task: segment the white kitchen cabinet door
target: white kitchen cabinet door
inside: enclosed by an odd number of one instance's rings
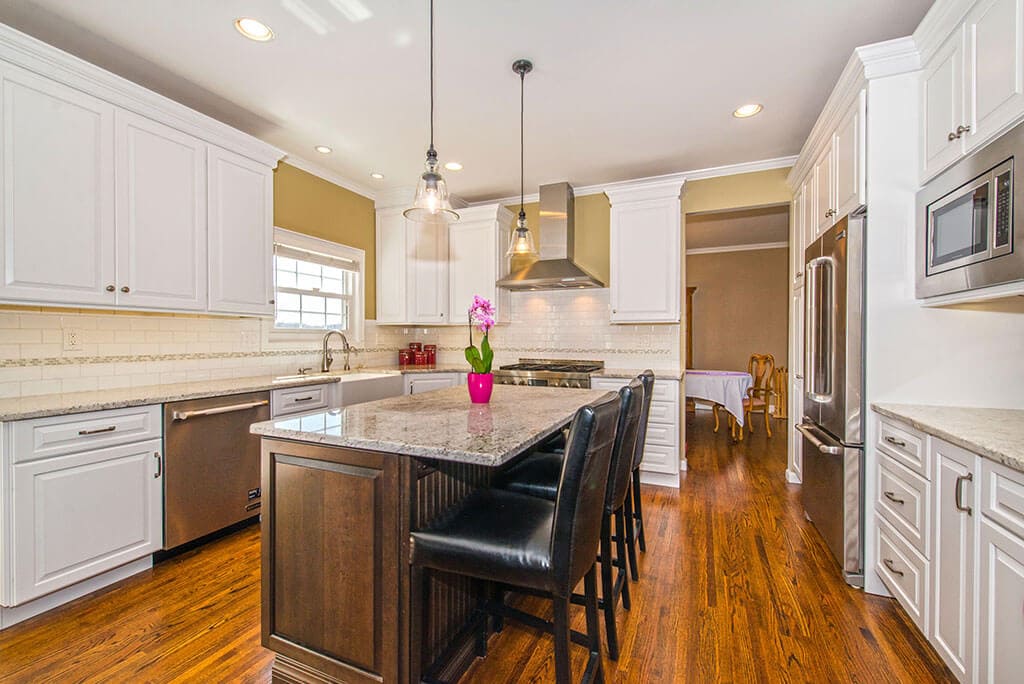
[[[162,547],[162,462],[161,439],[142,442],[13,465],[13,490],[20,493],[13,505],[13,532],[14,602],[20,604],[155,552]]]
[[[818,224],[814,217],[816,216],[814,175],[813,170],[808,173],[808,177],[801,186],[801,190],[804,200],[804,217],[802,222],[804,233],[801,255],[801,263],[805,257],[804,252],[817,238],[817,228]]]
[[[611,323],[680,322],[680,241],[681,223],[679,196],[636,201],[619,201],[616,194],[610,194],[610,280]]]
[[[865,151],[865,134],[866,92],[862,89],[855,100],[841,120],[833,136],[833,148],[835,156],[834,202],[835,212],[833,222],[839,218],[847,215],[866,202]]]
[[[117,303],[124,306],[200,310],[207,307],[206,162],[206,144],[192,136],[128,112],[118,111],[116,117],[116,165]]]
[[[115,303],[114,108],[109,104],[71,88],[8,64],[0,64],[0,99],[2,103],[2,218],[3,247],[0,251],[0,295],[2,299],[76,304],[111,305]]]
[[[408,300],[409,322],[421,324],[444,324],[448,322],[449,304],[448,225],[441,222],[431,223],[419,223],[407,220],[409,256],[408,287]]]
[[[273,176],[270,168],[244,157],[210,145],[207,152],[208,166],[208,254],[209,310],[220,313],[273,315]]]
[[[798,187],[791,206],[791,231],[790,246],[791,268],[793,283],[793,288],[802,288],[804,280],[803,274],[804,268],[804,230],[806,198],[803,187]]]
[[[978,681],[1001,683],[1019,682],[1024,669],[1024,539],[1011,534],[986,518],[982,518],[980,529],[978,659]]]
[[[960,157],[963,149],[962,139],[956,137],[957,127],[964,124],[963,103],[963,30],[959,27],[929,60],[921,75],[922,90],[921,153],[921,181],[933,176]]]
[[[377,323],[407,323],[407,301],[406,292],[408,257],[406,220],[400,210],[379,211],[376,220],[376,291]]]
[[[465,211],[462,220],[449,226],[448,238],[449,260],[449,324],[467,324],[466,314],[472,303],[475,294],[488,298],[495,306],[498,321],[505,322],[508,318],[509,294],[507,290],[497,288],[495,283],[507,270],[507,259],[504,255],[508,233],[507,228],[493,218],[478,220],[468,220]]]
[[[812,174],[813,182],[814,208],[812,223],[815,227],[815,239],[833,225],[835,221],[835,212],[833,178],[833,166],[834,162],[833,147],[833,141],[831,140],[819,154],[814,164]]]
[[[1002,129],[1018,120],[1024,112],[1024,0],[980,0],[965,18],[964,91],[967,123],[971,129],[964,135],[965,151],[969,151],[983,144]]]
[[[969,681],[973,674],[974,602],[974,577],[975,527],[977,456],[963,449],[933,438],[932,446],[935,474],[933,481],[935,495],[934,536],[932,564],[933,588],[933,615],[931,641],[939,654],[961,682]]]

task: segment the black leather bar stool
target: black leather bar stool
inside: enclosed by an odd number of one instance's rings
[[[485,489],[474,492],[439,521],[434,527],[412,533],[413,591],[422,586],[422,568],[428,568],[519,588],[552,599],[554,610],[553,624],[506,606],[501,602],[484,602],[481,607],[485,612],[522,621],[553,634],[557,683],[568,684],[572,677],[569,653],[570,641],[583,644],[591,651],[583,681],[603,682],[599,634],[595,562],[601,529],[602,513],[619,412],[619,399],[610,393],[606,398],[578,410],[573,420],[554,501],[499,489]],[[570,631],[569,606],[573,590],[582,578],[585,586],[587,635]]]
[[[644,386],[644,396],[632,467],[632,482],[627,514],[635,523],[627,528],[627,546],[629,551],[631,572],[634,580],[639,580],[638,567],[636,557],[636,546],[638,541],[640,551],[646,553],[645,527],[643,518],[640,476],[640,467],[643,457],[655,379],[653,371],[647,368],[638,378]]]
[[[627,501],[630,487],[630,478],[643,402],[643,386],[639,379],[635,379],[619,391],[620,411],[604,503],[601,531],[600,556],[602,587],[600,606],[604,613],[609,658],[617,661],[619,654],[615,610],[620,597],[626,610],[630,610],[630,601],[627,568],[626,538],[629,528],[624,507]],[[537,453],[529,456],[496,479],[495,486],[511,491],[551,500],[556,496],[558,479],[555,470],[563,455],[555,453]],[[584,597],[575,596],[573,601],[580,603]],[[613,519],[615,524],[615,536],[611,535]],[[613,554],[612,546],[613,539],[617,545]]]

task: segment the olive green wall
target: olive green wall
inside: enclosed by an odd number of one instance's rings
[[[610,204],[605,194],[598,194],[576,197],[574,206],[575,222],[575,234],[574,247],[576,263],[597,278],[607,284],[610,278]],[[534,235],[535,244],[539,244],[540,227],[539,220],[539,204],[535,202],[524,205],[529,228]],[[519,204],[506,206],[514,215],[518,217]],[[520,264],[514,260],[513,270]]]
[[[282,162],[274,172],[274,224],[278,227],[365,250],[365,313],[367,319],[375,319],[376,305],[375,278],[375,205],[373,200]]]
[[[787,168],[723,176],[685,183],[682,207],[683,214],[692,213],[717,211],[782,204],[788,204],[792,199],[792,193],[785,181],[791,168]]]

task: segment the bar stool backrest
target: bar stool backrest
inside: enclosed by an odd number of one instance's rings
[[[644,370],[638,377],[642,384],[644,389],[643,406],[640,417],[640,423],[638,428],[633,461],[633,469],[638,468],[643,458],[643,454],[646,441],[646,435],[655,378],[652,370]]]
[[[551,553],[554,584],[553,593],[564,597],[569,596],[578,582],[593,565],[598,549],[611,455],[614,444],[619,412],[619,396],[609,393],[605,398],[579,409],[575,415],[568,436],[555,505],[551,542]]]
[[[644,387],[639,378],[635,378],[619,391],[620,403],[620,410],[615,442],[611,460],[609,489],[605,499],[606,513],[611,514],[624,504],[630,481],[644,401]]]

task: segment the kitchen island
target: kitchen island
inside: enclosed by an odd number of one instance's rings
[[[567,425],[578,408],[601,398],[607,391],[497,385],[490,404],[472,405],[464,387],[386,399],[336,410],[314,412],[252,425],[252,432],[262,436],[262,637],[264,646],[275,652],[274,681],[303,682],[419,682],[423,676],[456,680],[476,655],[472,626],[480,585],[467,578],[428,572],[421,586],[413,586],[409,569],[410,531],[426,526],[475,489],[488,486],[493,474]]]

